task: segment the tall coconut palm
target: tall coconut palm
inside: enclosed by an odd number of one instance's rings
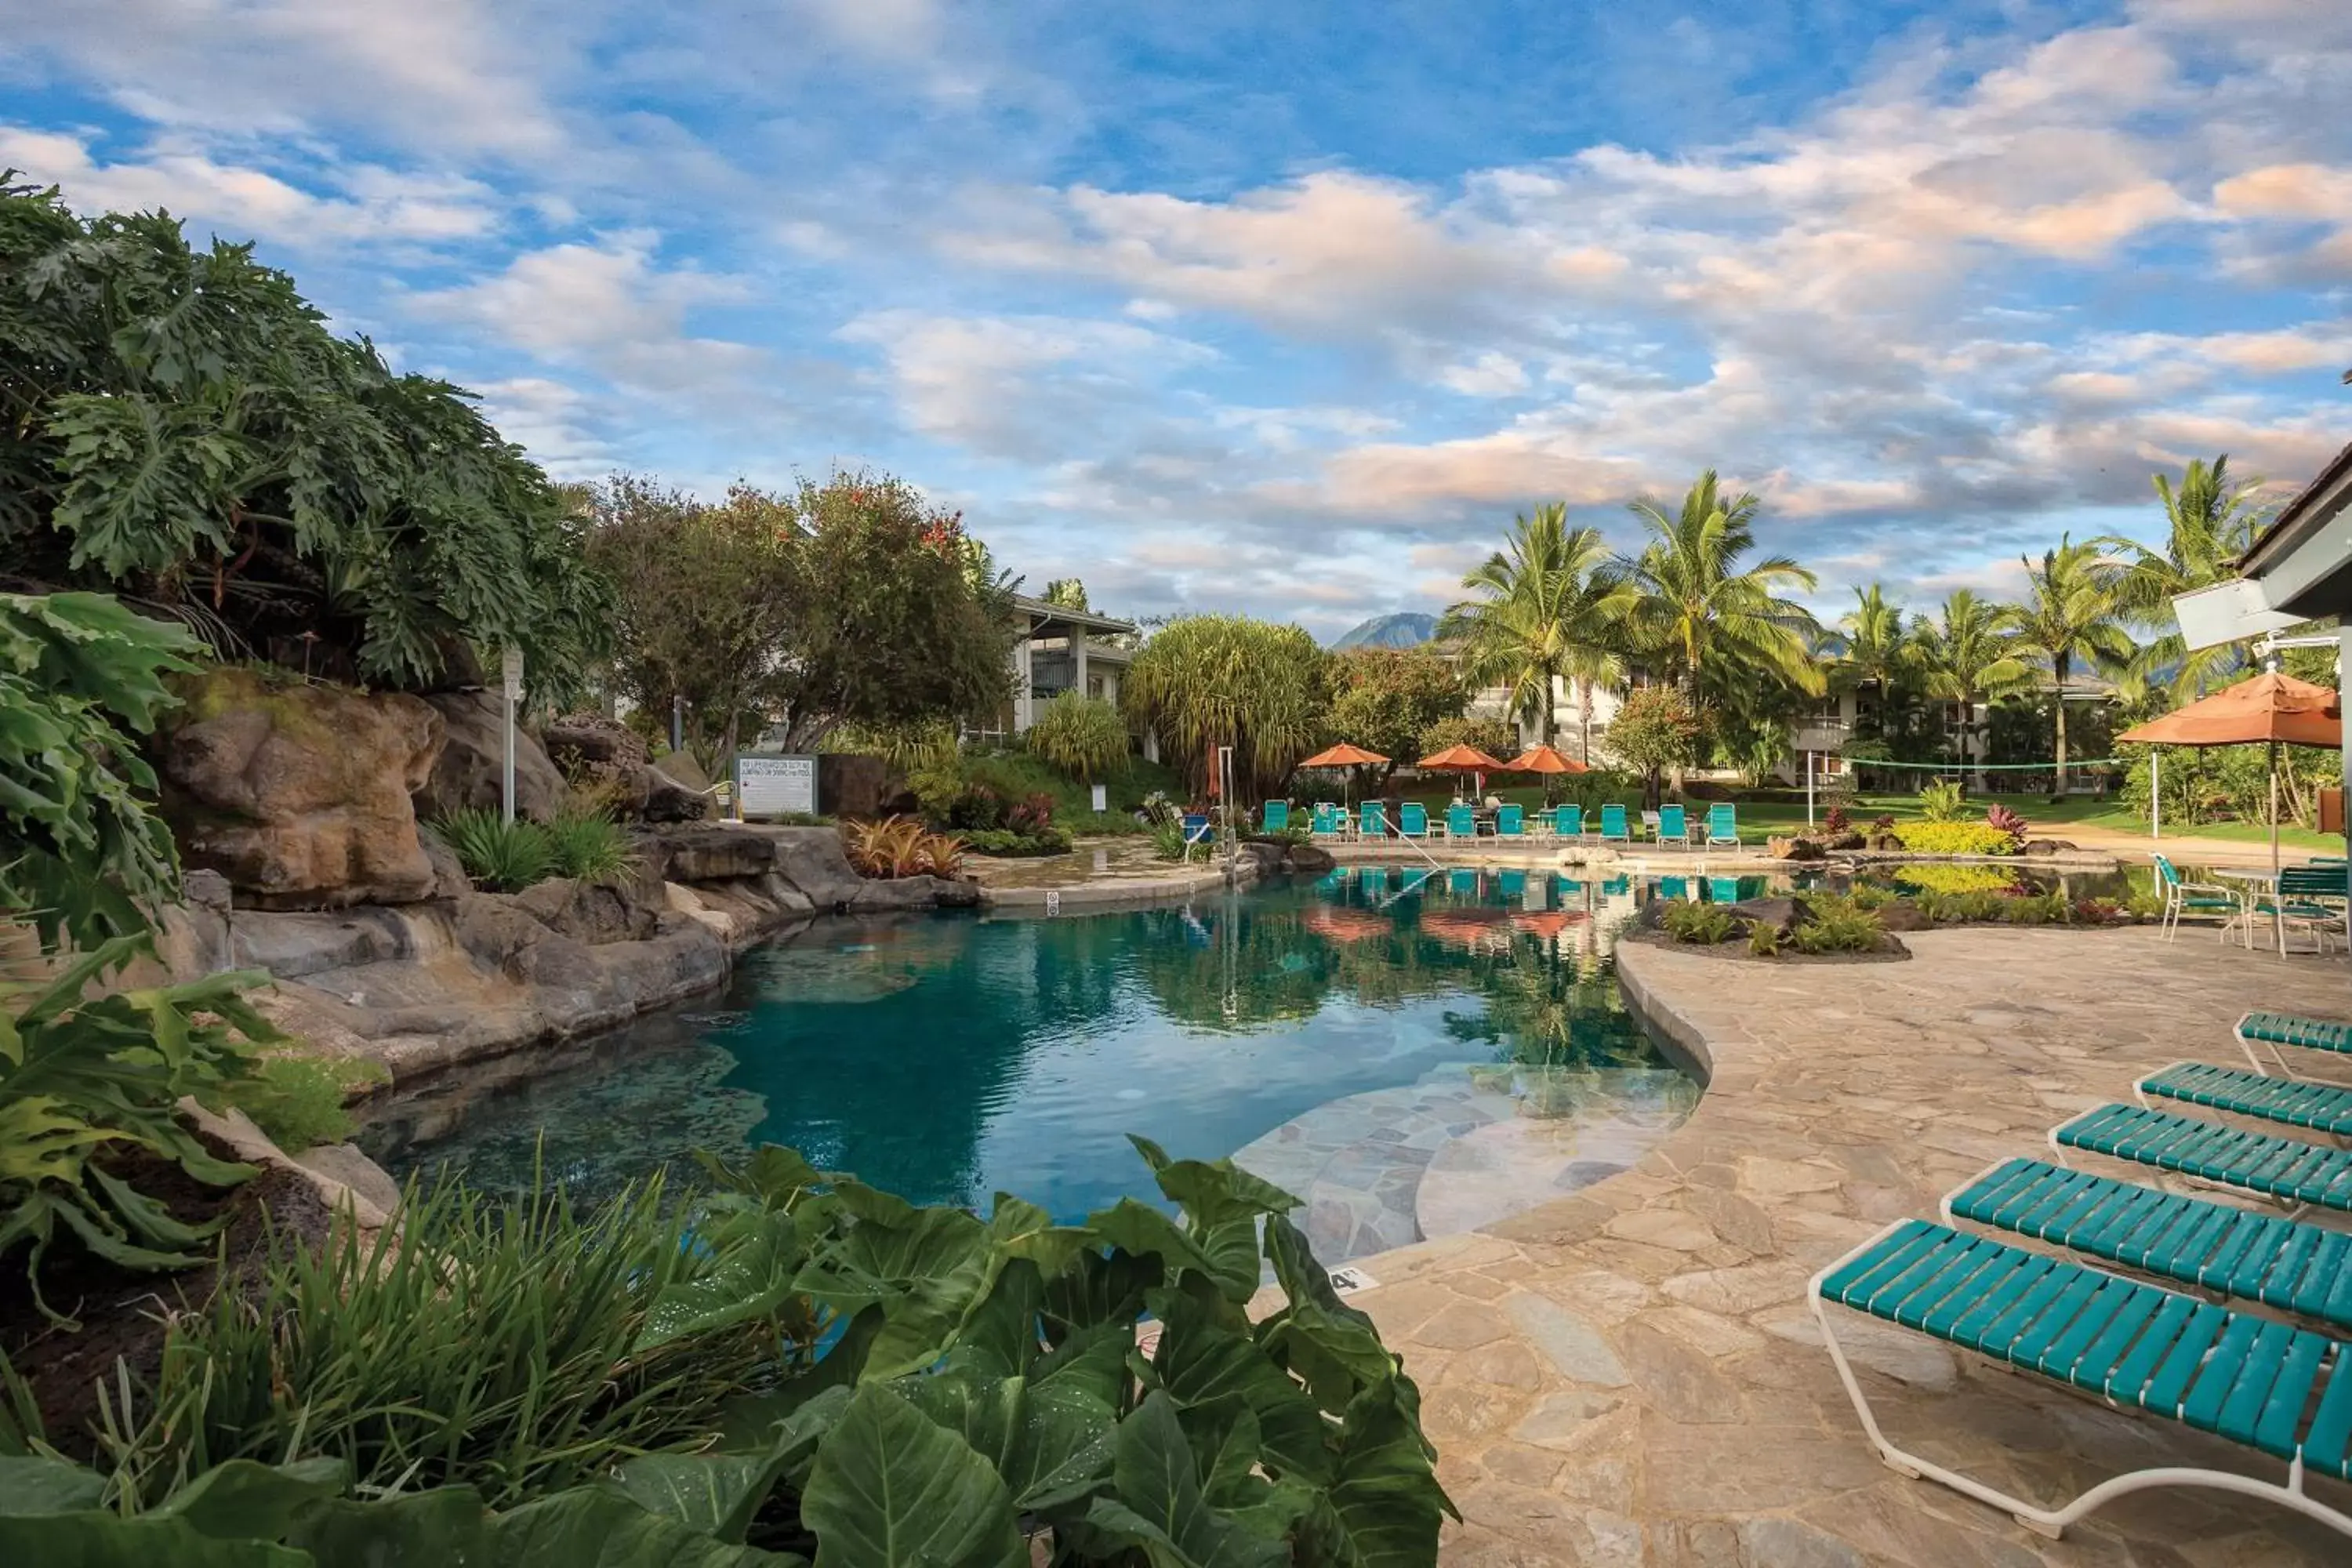
[[[2075,543],[2063,534],[2060,546],[2045,552],[2038,563],[2031,557],[2022,558],[2028,579],[2026,598],[2008,610],[2006,622],[2021,650],[2046,667],[2053,683],[2055,788],[2063,798],[2067,787],[2066,681],[2078,666],[2113,670],[2129,664],[2137,650],[2123,626],[2117,588],[2129,565],[2104,552],[2096,542]]]
[[[1706,707],[1709,681],[1748,672],[1765,672],[1815,696],[1824,689],[1823,674],[1811,653],[1811,636],[1818,627],[1810,611],[1781,595],[1817,586],[1815,575],[1784,555],[1745,562],[1755,546],[1753,521],[1759,503],[1751,493],[1723,498],[1716,471],[1709,468],[1688,490],[1678,512],[1670,514],[1654,500],[1636,500],[1631,507],[1653,537],[1629,568],[1635,595],[1629,619],[1642,652],[1683,687],[1695,706]]]
[[[1475,685],[1506,687],[1513,711],[1539,721],[1541,743],[1552,744],[1556,734],[1556,692],[1562,678],[1590,682],[1620,678],[1612,649],[1613,629],[1632,603],[1626,585],[1598,529],[1567,526],[1565,505],[1554,503],[1517,518],[1505,547],[1463,578],[1470,596],[1448,608],[1439,626],[1438,637],[1461,641],[1465,675]],[[1584,710],[1589,751],[1589,688]]]
[[[1969,734],[1975,726],[1976,705],[2029,684],[2031,672],[2016,656],[2014,635],[2007,628],[2011,611],[1959,588],[1947,596],[1938,617],[1915,616],[1911,636],[1915,668],[1927,694],[1959,705],[1962,712],[1960,751],[1965,760]]]
[[[2167,473],[2151,476],[2166,516],[2166,539],[2160,551],[2121,537],[2100,540],[2101,546],[2124,552],[2127,565],[2117,584],[2116,595],[2122,615],[2130,625],[2160,634],[2141,651],[2143,672],[2152,677],[2168,672],[2176,698],[2192,697],[2224,683],[2248,661],[2243,648],[2232,644],[2189,651],[2179,630],[2170,602],[2173,597],[2233,576],[2232,563],[2248,549],[2260,524],[2259,479],[2235,479],[2229,472],[2227,453],[2209,466],[2200,458],[2189,461],[2177,488]]]
[[[1882,585],[1874,584],[1854,590],[1857,605],[1841,617],[1839,624],[1843,647],[1832,674],[1839,681],[1854,686],[1875,683],[1885,691],[1910,668],[1914,651],[1900,606],[1886,600]]]

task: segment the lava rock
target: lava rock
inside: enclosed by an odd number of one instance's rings
[[[427,820],[461,809],[499,809],[503,804],[504,701],[498,692],[479,689],[436,693],[423,699],[443,720],[444,744],[425,781],[413,793],[415,815]],[[519,726],[515,737],[515,799],[517,814],[539,821],[551,816],[562,804],[566,781],[539,741]]]

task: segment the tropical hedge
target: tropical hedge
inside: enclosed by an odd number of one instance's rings
[[[395,374],[366,339],[338,337],[285,273],[256,263],[249,244],[191,245],[179,222],[163,212],[77,216],[52,189],[0,183],[0,559],[15,587],[113,590],[139,609],[181,620],[223,657],[262,658],[370,684],[414,689],[469,673],[480,653],[509,643],[523,647],[536,689],[561,702],[604,645],[609,591],[581,554],[582,519],[540,469],[501,437],[461,389],[425,375]]]
[[[736,1167],[705,1158],[712,1189],[674,1202],[645,1190],[577,1215],[557,1195],[498,1206],[451,1190],[411,1199],[398,1239],[341,1234],[320,1256],[285,1246],[257,1281],[172,1321],[155,1372],[122,1371],[100,1434],[45,1434],[1,1418],[0,1560],[92,1564],[497,1563],[520,1568],[789,1564],[1016,1568],[1041,1549],[1056,1563],[1416,1566],[1433,1562],[1445,1500],[1418,1421],[1418,1392],[1366,1317],[1341,1301],[1286,1215],[1295,1199],[1223,1162],[1178,1161],[1137,1139],[1175,1214],[1129,1198],[1068,1226],[1009,1195],[985,1219],[957,1207],[919,1208],[770,1146]],[[1282,1303],[1254,1321],[1245,1308],[1270,1271]]]

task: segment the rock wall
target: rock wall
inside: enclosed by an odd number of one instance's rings
[[[411,795],[426,784],[444,747],[446,727],[441,714],[419,698],[378,694],[222,666],[187,682],[185,706],[169,718],[156,742],[161,806],[188,866],[220,872],[244,907],[289,910],[328,909],[361,903],[402,903],[428,897],[438,877],[419,839]]]
[[[426,820],[462,808],[498,809],[503,805],[504,704],[499,692],[479,689],[432,694],[424,699],[444,720],[446,742],[426,780],[413,796],[416,816]],[[519,726],[516,738],[516,808],[519,815],[541,821],[551,816],[562,804],[566,781],[539,739]]]

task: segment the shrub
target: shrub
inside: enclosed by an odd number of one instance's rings
[[[1052,795],[1040,792],[1029,795],[1006,809],[1003,815],[1003,826],[1017,833],[1034,833],[1052,827],[1055,805]]]
[[[1893,900],[1895,896],[1893,889],[1883,885],[1865,882],[1854,882],[1846,896],[1846,900],[1855,909],[1865,910],[1875,910]]]
[[[1920,790],[1918,796],[1923,820],[1930,824],[1953,823],[1960,820],[1965,810],[1963,788],[1958,782],[1939,781],[1927,785]]]
[[[1961,889],[1949,890],[1924,889],[1915,898],[1915,906],[1924,918],[1938,924],[1997,921],[2004,920],[2012,897],[2004,891],[1988,889]]]
[[[1881,814],[1874,819],[1873,828],[1874,832],[1882,834],[1893,832],[1896,826],[1896,818],[1891,814]]]
[[[327,1562],[478,1562],[565,1568],[588,1562],[746,1564],[755,1561],[1006,1563],[1024,1558],[1022,1531],[1048,1531],[1064,1568],[1151,1562],[1349,1563],[1433,1562],[1446,1500],[1420,1426],[1418,1391],[1368,1316],[1341,1301],[1288,1215],[1297,1200],[1224,1162],[1176,1161],[1136,1139],[1174,1214],[1129,1198],[1067,1226],[1005,1194],[986,1220],[959,1208],[919,1208],[769,1146],[736,1168],[702,1157],[719,1190],[676,1204],[649,1188],[583,1215],[555,1195],[495,1205],[452,1186],[412,1199],[399,1239],[338,1233],[319,1251],[286,1237],[252,1284],[173,1320],[152,1377],[123,1369],[109,1400],[100,1474],[47,1458],[0,1502],[0,1526],[35,1525],[104,1543],[103,1560],[305,1561],[250,1546],[282,1540]],[[1279,1302],[1254,1321],[1248,1308],[1269,1273]],[[1147,1317],[1160,1331],[1148,1354],[1136,1342]]]
[[[926,873],[950,878],[961,876],[961,855],[969,841],[984,836],[979,833],[963,837],[930,833],[919,817],[900,815],[866,821],[854,821],[842,826],[845,854],[861,876],[873,879],[895,879]]]
[[[1818,894],[1804,901],[1804,917],[1792,932],[1790,940],[1799,951],[1808,954],[1874,951],[1885,933],[1877,913],[1856,905],[1853,900]]]
[[[1439,719],[1423,729],[1419,738],[1420,755],[1430,755],[1457,744],[1466,744],[1500,761],[1507,761],[1518,753],[1517,730],[1507,720],[1475,715],[1462,715]]]
[[[1769,921],[1758,920],[1750,923],[1748,934],[1748,947],[1751,954],[1759,957],[1777,957],[1784,951],[1785,936],[1781,927]]]
[[[1136,836],[1146,831],[1145,824],[1132,812],[1111,810],[1097,812],[1090,811],[1061,816],[1059,826],[1073,836]]]
[[[1822,829],[1829,837],[1840,837],[1850,831],[1851,824],[1848,813],[1842,805],[1832,805],[1828,809],[1822,820]]]
[[[2012,855],[2018,847],[2016,838],[1986,824],[1951,821],[1931,821],[1899,824],[1895,832],[1907,852],[1925,854],[1996,856]]]
[[[1699,944],[1717,944],[1729,940],[1737,931],[1738,919],[1722,906],[1679,899],[1667,904],[1661,913],[1660,925],[1675,942]]]
[[[494,808],[464,806],[435,820],[429,825],[449,847],[476,885],[495,892],[514,892],[557,874],[555,843],[545,826],[519,817],[509,822]]]
[[[1002,858],[1034,857],[1066,853],[1071,847],[1069,837],[1059,829],[1049,828],[1036,833],[1018,833],[1006,829],[979,830],[956,836],[966,847],[975,853]]]
[[[1087,782],[1117,772],[1127,763],[1130,742],[1125,722],[1113,704],[1070,689],[1052,699],[1035,716],[1024,739],[1031,753],[1074,778]]]
[[[1921,864],[1902,866],[1894,872],[1896,882],[1921,894],[2001,893],[2011,888],[2014,875],[2009,868],[1979,866]]]
[[[230,1088],[227,1098],[283,1149],[295,1153],[318,1145],[348,1142],[358,1125],[345,1104],[352,1091],[387,1082],[390,1075],[380,1064],[361,1058],[302,1056],[271,1056],[261,1060],[256,1075]]]
[[[2063,894],[2053,891],[2045,893],[2020,893],[2001,900],[2001,918],[2011,924],[2039,925],[2067,922],[2073,911],[2073,907]]]
[[[548,823],[545,829],[556,875],[600,883],[616,881],[632,871],[636,859],[626,833],[607,816],[565,812]]]
[[[2027,837],[2030,826],[2027,820],[2006,805],[1997,803],[1987,808],[1986,822],[1989,826],[2008,835],[2021,845]]]
[[[1170,817],[1154,822],[1149,830],[1156,858],[1164,860],[1207,859],[1213,851],[1212,842],[1205,841],[1187,847],[1184,826],[1180,819]]]
[[[945,824],[949,828],[987,830],[1005,827],[1007,813],[1004,801],[996,792],[984,784],[963,781],[950,798],[945,815]]]

